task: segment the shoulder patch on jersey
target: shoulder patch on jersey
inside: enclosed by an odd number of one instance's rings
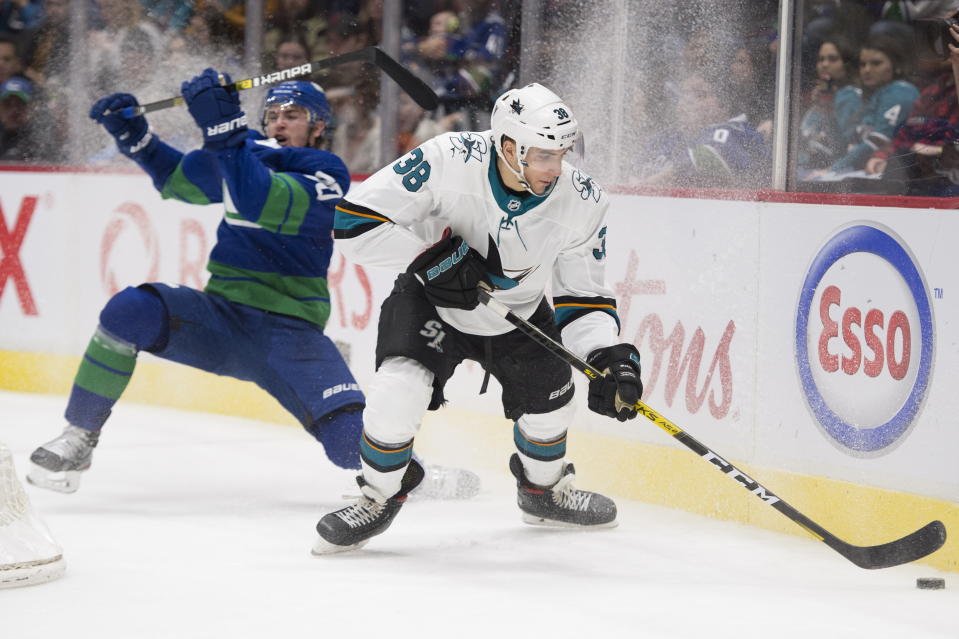
[[[485,155],[489,149],[487,140],[483,136],[470,132],[461,132],[449,136],[451,157],[455,158],[462,155],[463,162],[466,163],[472,158],[478,162],[482,162]]]
[[[593,199],[595,202],[599,202],[602,194],[602,189],[599,185],[595,183],[591,177],[582,172],[578,169],[574,169],[571,174],[571,178],[573,186],[580,194],[583,200]]]

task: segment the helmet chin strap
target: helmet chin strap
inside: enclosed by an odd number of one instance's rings
[[[504,153],[503,159],[510,172],[515,176],[520,183],[522,187],[532,195],[536,197],[546,197],[552,189],[552,185],[541,194],[535,193],[525,176],[525,168],[529,166],[523,159],[519,159],[518,152],[514,145],[514,154],[517,158],[518,163],[520,167],[519,171],[515,170],[506,158]]]

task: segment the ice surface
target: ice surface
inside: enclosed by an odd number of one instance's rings
[[[621,499],[619,528],[590,532],[535,528],[521,524],[508,472],[483,473],[484,491],[472,502],[410,501],[389,531],[358,553],[315,558],[309,554],[317,518],[356,489],[350,472],[336,469],[326,461],[320,446],[298,429],[232,418],[119,403],[78,493],[68,496],[28,487],[28,494],[65,550],[67,573],[59,582],[0,592],[0,637],[40,639],[66,638],[321,637],[517,637],[521,632],[553,637],[718,638],[959,638],[959,576],[915,564],[882,571],[861,571],[815,540],[786,536]],[[65,398],[0,392],[0,438],[8,443],[23,474],[31,450],[60,431]],[[945,591],[919,591],[916,577],[946,577]]]

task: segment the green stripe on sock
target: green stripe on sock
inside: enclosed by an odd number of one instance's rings
[[[100,335],[95,335],[89,344],[86,352],[86,356],[110,368],[129,374],[133,372],[136,361],[136,355],[120,353],[104,344]]]
[[[95,394],[115,400],[119,398],[129,383],[136,363],[136,356],[121,354],[102,346],[95,335],[89,344],[87,351],[79,367],[74,383],[81,388]]]

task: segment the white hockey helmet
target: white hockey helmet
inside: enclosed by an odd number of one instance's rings
[[[525,86],[507,91],[496,100],[491,115],[491,127],[495,149],[502,157],[503,153],[502,143],[504,135],[515,142],[520,171],[510,169],[528,190],[532,191],[525,178],[525,159],[528,152],[533,147],[551,150],[564,150],[573,147],[578,137],[578,124],[571,110],[561,98],[549,89],[536,82]]]

